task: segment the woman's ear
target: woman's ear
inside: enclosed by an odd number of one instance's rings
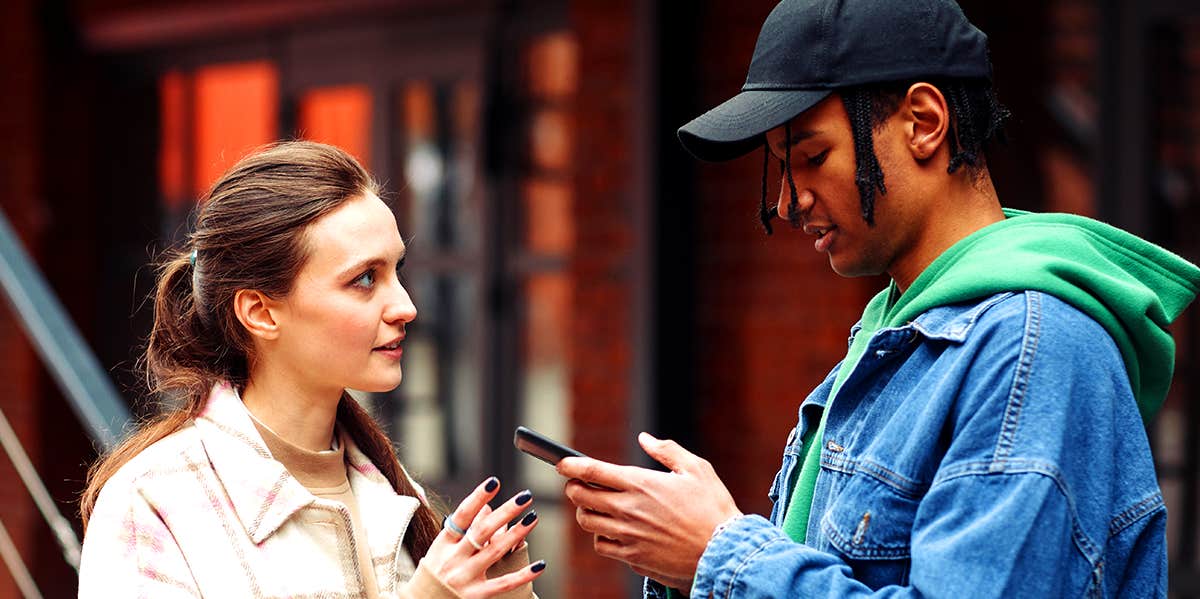
[[[951,117],[947,103],[941,91],[931,83],[917,82],[909,88],[903,104],[908,122],[908,147],[914,158],[920,161],[924,161],[935,155],[946,140],[951,126]]]
[[[258,290],[242,290],[236,291],[233,304],[235,314],[240,322],[252,336],[265,340],[272,340],[277,338],[279,334],[279,326],[274,311],[278,308],[276,302]]]

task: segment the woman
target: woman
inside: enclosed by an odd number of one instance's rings
[[[353,158],[334,147],[310,142],[284,142],[242,159],[216,183],[201,206],[190,246],[162,265],[156,296],[155,319],[144,360],[150,389],[176,406],[143,427],[93,467],[81,504],[85,531],[80,577],[80,597],[367,597],[438,598],[531,597],[531,582],[545,567],[544,561],[529,565],[524,540],[537,521],[532,511],[510,528],[506,526],[530,506],[532,495],[524,490],[492,512],[486,503],[498,493],[499,481],[490,477],[472,492],[442,526],[419,486],[403,470],[386,435],[344,390],[387,391],[401,383],[402,340],[417,312],[398,276],[406,252],[392,213],[379,198],[377,184]]]

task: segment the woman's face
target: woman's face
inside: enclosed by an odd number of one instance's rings
[[[271,362],[288,370],[287,375],[304,387],[312,389],[352,389],[380,393],[394,388],[401,382],[401,347],[406,325],[416,317],[417,310],[397,276],[406,251],[391,210],[374,194],[368,193],[345,202],[333,212],[312,223],[305,235],[309,258],[295,278],[291,293],[276,305],[278,337],[271,345]]]

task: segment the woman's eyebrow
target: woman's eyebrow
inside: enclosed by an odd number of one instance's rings
[[[370,268],[374,268],[383,265],[386,261],[382,258],[374,257],[359,261],[341,271],[338,278],[346,278],[357,275],[364,272]]]

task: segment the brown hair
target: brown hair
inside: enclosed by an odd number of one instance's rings
[[[238,289],[256,289],[272,297],[285,297],[291,290],[294,278],[309,257],[304,234],[310,225],[348,200],[369,192],[378,195],[379,185],[354,158],[334,146],[303,141],[277,143],[242,159],[218,180],[200,204],[194,232],[187,247],[167,254],[159,268],[152,331],[141,363],[151,395],[174,398],[176,406],[146,423],[90,468],[87,487],[80,501],[85,529],[101,487],[124,464],[152,444],[180,429],[201,413],[213,385],[222,380],[244,389],[252,347],[250,336],[233,312],[233,298]],[[413,484],[401,468],[391,442],[368,412],[344,394],[337,410],[337,421],[401,495],[418,496]],[[423,503],[410,525],[404,543],[414,561],[423,557],[441,527],[432,509]]]

